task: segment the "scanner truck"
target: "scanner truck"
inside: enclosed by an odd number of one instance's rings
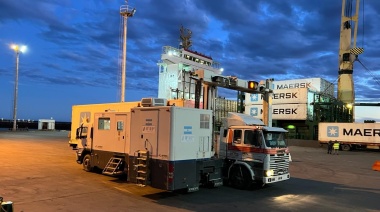
[[[84,145],[77,150],[77,163],[82,164],[85,171],[100,169],[103,174],[114,176],[124,176],[127,181],[143,186],[149,185],[155,188],[171,191],[184,189],[190,192],[197,191],[201,185],[216,187],[228,183],[239,189],[247,189],[254,183],[262,184],[273,183],[289,179],[289,155],[284,136],[286,129],[264,126],[260,120],[244,114],[230,113],[221,128],[219,139],[214,135],[212,110],[189,108],[173,106],[157,106],[148,98],[141,101],[140,107],[132,107],[129,112],[119,112],[107,111],[94,113],[94,122],[80,125],[76,130],[76,137]]]

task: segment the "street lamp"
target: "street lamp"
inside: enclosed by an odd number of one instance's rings
[[[17,113],[17,105],[18,87],[18,82],[19,64],[19,57],[20,53],[24,53],[26,50],[26,46],[23,45],[21,46],[13,44],[11,47],[15,52],[16,54],[16,63],[15,78],[14,97],[13,117],[13,126],[12,130],[15,131],[17,130],[16,124],[17,120],[16,121]]]
[[[126,74],[126,61],[127,41],[127,21],[128,17],[133,17],[136,12],[136,9],[128,6],[129,5],[123,5],[120,8],[120,14],[123,18],[123,23],[122,21],[123,27],[123,48],[122,46],[123,52],[121,68],[121,89],[120,102],[124,102],[125,100],[125,94]],[[128,4],[128,0],[126,0],[126,3]]]

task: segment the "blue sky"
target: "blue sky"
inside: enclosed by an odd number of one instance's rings
[[[162,46],[178,46],[179,38],[179,29],[181,25],[193,31],[193,49],[211,56],[223,65],[225,75],[234,75],[240,78],[260,81],[269,78],[280,80],[321,77],[337,85],[338,71],[338,58],[341,12],[341,1],[321,0],[263,0],[259,1],[243,0],[187,0],[183,1],[163,0],[130,0],[128,4],[137,9],[136,15],[128,20],[128,31],[126,101],[139,101],[142,97],[157,96],[158,70],[157,63],[161,56]],[[15,53],[9,46],[13,43],[28,45],[28,51],[20,56],[18,108],[18,119],[28,119],[53,118],[58,121],[71,121],[71,105],[113,102],[119,101],[119,67],[121,20],[119,9],[126,1],[117,0],[88,0],[84,1],[68,0],[0,0],[0,118],[12,119],[15,63]],[[380,102],[379,64],[380,42],[378,23],[380,16],[380,1],[364,1],[365,5],[361,4],[357,45],[364,48],[366,52],[358,57],[368,70],[357,61],[354,65],[354,75],[356,102]],[[380,122],[380,113],[376,107],[356,107],[357,120],[374,119]],[[235,97],[234,93],[226,92],[225,95]]]

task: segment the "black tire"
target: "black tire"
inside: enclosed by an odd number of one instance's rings
[[[342,150],[345,151],[350,151],[351,149],[350,145],[346,144],[343,144],[342,146]]]
[[[92,163],[91,156],[92,155],[88,154],[84,156],[82,164],[83,164],[83,169],[88,172],[94,171],[93,170],[93,166],[90,164]]]
[[[252,180],[250,176],[250,174],[246,168],[242,166],[233,166],[230,172],[230,179],[231,185],[235,188],[243,190],[248,189],[250,188],[252,184]]]

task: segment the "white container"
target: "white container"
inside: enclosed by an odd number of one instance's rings
[[[273,81],[273,89],[275,90],[280,89],[284,89],[305,88],[309,88],[310,91],[319,92],[321,92],[328,95],[334,96],[334,92],[335,88],[334,84],[329,82],[326,80],[322,78],[309,78],[305,79],[297,79],[291,80],[277,81]]]
[[[349,144],[357,144],[377,146],[380,145],[380,123],[319,123],[319,133],[318,140],[323,143],[326,143],[331,140],[333,141],[337,140],[339,142]]]
[[[302,104],[310,102],[308,98],[310,97],[309,93],[308,88],[297,88],[295,89],[285,89],[273,90],[272,99],[272,104]],[[252,94],[246,93],[245,96],[245,105],[252,105],[263,104],[263,95],[261,94]],[[311,98],[313,98],[313,95],[311,95]]]
[[[280,104],[276,105],[272,105],[272,119],[275,120],[306,120],[308,117],[307,108],[307,104]],[[262,119],[263,117],[263,106],[261,105],[247,105],[249,106],[245,106],[245,114],[247,114],[252,116],[256,118]]]

